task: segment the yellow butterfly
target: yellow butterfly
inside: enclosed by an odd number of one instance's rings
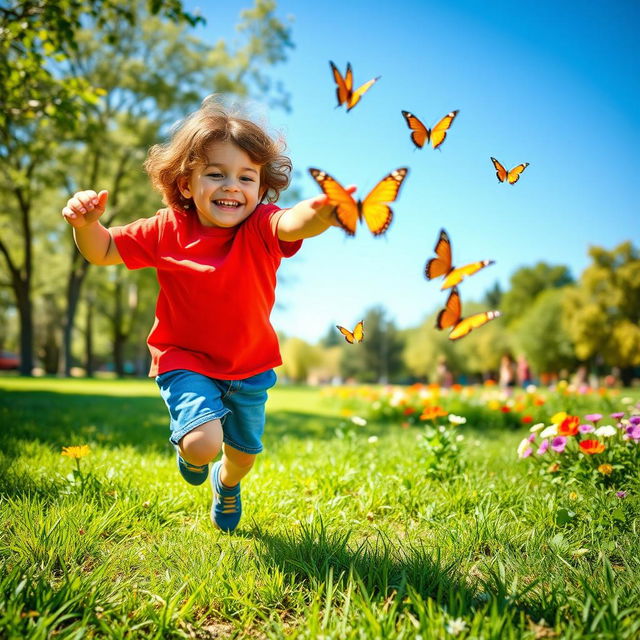
[[[364,337],[364,321],[359,321],[352,332],[345,328],[339,325],[336,325],[337,329],[341,332],[345,339],[348,343],[352,344],[356,342],[362,342]]]
[[[437,317],[436,324],[436,328],[441,329],[453,327],[448,336],[450,340],[456,340],[466,336],[474,329],[480,327],[501,315],[499,311],[486,311],[469,316],[466,318],[461,318],[461,304],[459,295],[456,287],[453,287],[446,303],[445,308],[440,311]]]
[[[398,168],[387,175],[377,184],[363,200],[356,200],[331,176],[325,172],[318,169],[310,168],[309,172],[328,198],[330,204],[336,206],[336,216],[339,223],[349,236],[355,235],[357,222],[364,220],[372,233],[376,236],[383,234],[391,223],[394,214],[387,203],[395,201],[401,186],[408,173],[408,168]]]
[[[422,148],[426,142],[430,141],[434,149],[438,148],[444,141],[448,131],[459,111],[455,110],[449,113],[444,117],[431,129],[427,128],[420,119],[411,113],[403,110],[402,113],[411,131],[411,139],[417,148]]]
[[[520,164],[508,171],[505,168],[498,160],[491,156],[491,160],[496,168],[496,176],[500,182],[507,182],[510,184],[514,184],[519,180],[520,176],[529,164],[528,162]]]
[[[474,262],[461,267],[455,268],[452,265],[452,254],[450,241],[448,235],[444,229],[441,229],[439,237],[434,250],[437,256],[431,259],[426,263],[425,270],[425,275],[428,280],[432,279],[442,275],[445,276],[441,288],[443,290],[459,284],[465,277],[473,274],[485,267],[495,263],[493,260],[483,260]]]
[[[347,112],[351,110],[360,100],[366,91],[368,91],[373,84],[379,80],[381,76],[375,77],[362,85],[354,91],[353,88],[353,76],[351,64],[347,63],[346,73],[343,78],[340,72],[332,61],[329,62],[332,70],[333,76],[337,86],[336,91],[338,106],[345,104]]]

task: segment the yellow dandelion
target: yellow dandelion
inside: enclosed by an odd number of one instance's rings
[[[566,412],[562,411],[555,414],[551,417],[551,423],[554,424],[558,424],[562,423],[565,418],[566,418],[568,414]]]
[[[609,475],[612,473],[613,469],[612,465],[607,463],[606,463],[599,465],[597,469],[601,474],[605,475]]]
[[[61,455],[66,456],[73,459],[78,459],[82,458],[86,456],[90,453],[90,449],[88,445],[83,445],[79,446],[75,446],[63,447]]]

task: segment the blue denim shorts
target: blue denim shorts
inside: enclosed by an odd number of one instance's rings
[[[177,445],[184,435],[202,424],[215,419],[222,420],[223,442],[240,451],[251,454],[260,453],[263,449],[261,438],[264,431],[267,389],[273,387],[277,379],[274,371],[271,369],[242,380],[223,380],[211,378],[199,373],[187,370],[174,370],[163,373],[156,378],[162,397],[166,404],[170,414],[170,441]]]

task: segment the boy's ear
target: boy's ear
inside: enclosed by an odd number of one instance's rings
[[[180,176],[177,180],[177,184],[179,189],[182,196],[186,198],[191,198],[191,195],[188,182],[188,178],[185,176]]]
[[[263,187],[261,187],[259,193],[260,196],[259,201],[261,203],[263,202],[265,197],[268,190],[269,189],[265,186]]]

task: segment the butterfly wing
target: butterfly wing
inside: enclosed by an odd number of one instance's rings
[[[441,229],[439,237],[434,249],[436,257],[431,259],[426,263],[425,270],[425,277],[429,280],[439,276],[447,274],[451,270],[452,264],[451,246],[448,235],[444,229]]]
[[[311,175],[329,199],[330,204],[336,207],[336,216],[340,224],[347,234],[352,236],[355,234],[356,226],[359,216],[359,209],[357,204],[348,192],[335,179],[325,172],[311,167],[309,171]]]
[[[530,163],[522,163],[513,168],[508,172],[507,176],[507,180],[509,184],[513,184],[519,180],[521,172],[522,173]]]
[[[365,322],[361,321],[356,324],[356,325],[353,331],[353,337],[355,342],[362,342],[362,341],[364,337],[364,323]]]
[[[347,85],[346,79],[342,75],[334,63],[330,60],[330,64],[336,86],[336,93],[338,104],[337,106],[340,106],[348,100],[351,90]],[[350,64],[347,67],[347,75],[349,78],[350,70]]]
[[[446,138],[447,133],[459,111],[460,110],[455,110],[449,113],[436,124],[431,131],[431,143],[434,149],[438,148],[443,143]]]
[[[444,308],[439,313],[436,320],[436,328],[441,329],[439,330],[457,325],[459,323],[461,315],[461,304],[457,288],[454,287],[449,295]]]
[[[497,178],[500,182],[504,182],[507,178],[507,171],[503,165],[499,161],[493,157],[490,158],[496,170],[496,174]]]
[[[450,340],[457,340],[466,336],[473,330],[482,326],[501,315],[499,311],[486,311],[472,315],[462,320],[456,324],[448,336]]]
[[[418,149],[424,146],[425,142],[429,140],[431,133],[430,131],[416,116],[409,112],[403,110],[402,113],[408,126],[411,130],[411,139]]]
[[[355,339],[354,333],[353,333],[349,330],[346,328],[339,325],[336,325],[336,327],[341,333],[344,337],[347,342],[351,344],[353,344]]]
[[[457,285],[466,277],[474,274],[480,270],[496,262],[492,260],[482,260],[459,267],[454,269],[449,272],[442,283],[441,290],[443,290]]]
[[[350,111],[360,100],[364,94],[370,89],[373,84],[379,80],[381,76],[377,76],[362,85],[356,90],[351,93],[349,98],[347,102],[347,111]]]
[[[385,232],[391,223],[393,215],[393,212],[387,204],[396,200],[400,188],[408,172],[408,168],[400,168],[393,171],[386,176],[373,188],[360,205],[360,210],[363,218],[372,233],[377,236]]]

